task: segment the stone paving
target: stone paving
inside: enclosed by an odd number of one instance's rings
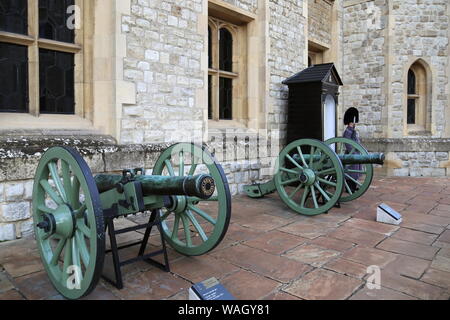
[[[166,273],[141,261],[123,268],[125,289],[118,290],[102,280],[92,294],[84,299],[188,299],[187,289],[194,283],[214,276],[220,280],[237,299],[281,299],[285,300],[308,299],[450,299],[450,178],[377,178],[373,183],[369,191],[360,199],[333,209],[327,214],[311,217],[298,215],[288,210],[275,193],[257,201],[240,195],[234,198],[231,224],[224,240],[215,250],[201,257],[184,257],[170,249],[169,254],[172,272]],[[63,299],[51,285],[43,268],[33,239],[23,239],[17,241],[0,244],[0,299]],[[383,201],[403,214],[403,222],[399,227],[375,222],[376,206]],[[376,265],[381,268],[381,289],[369,290],[365,283],[369,276],[367,266]],[[133,225],[144,217],[117,220],[120,226]],[[140,238],[143,234],[135,233],[121,238],[122,243]],[[137,249],[130,248],[123,251],[123,256],[135,255]],[[105,272],[111,272],[111,259],[106,259]],[[159,246],[156,235],[149,240],[153,247]]]

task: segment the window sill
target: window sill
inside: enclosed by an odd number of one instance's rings
[[[432,135],[431,131],[427,130],[422,126],[418,125],[407,125],[407,136],[411,136],[415,137],[420,136],[430,136]]]
[[[22,129],[29,130],[80,130],[95,131],[95,129],[90,121],[75,115],[54,115],[44,114],[37,117],[29,114],[21,113],[0,113],[0,130],[20,130]]]
[[[220,121],[212,120],[208,120],[208,124],[210,129],[247,129],[247,126],[243,123],[237,120],[218,120]]]

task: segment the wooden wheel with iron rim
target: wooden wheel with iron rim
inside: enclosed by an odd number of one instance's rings
[[[170,206],[163,208],[161,212],[161,218],[164,235],[167,242],[177,251],[185,255],[192,256],[202,255],[212,250],[221,242],[227,231],[231,216],[231,195],[226,177],[221,166],[205,148],[191,143],[179,143],[170,147],[163,152],[155,164],[153,171],[153,175],[180,176],[193,176],[199,174],[209,174],[214,180],[215,191],[209,199],[201,199],[196,197],[182,196],[170,196]]]
[[[371,184],[373,177],[373,164],[361,164],[361,169],[354,169],[352,164],[343,166],[345,178],[344,183],[344,190],[339,202],[348,202],[356,199],[362,196],[367,191]],[[327,140],[324,144],[334,147],[335,152],[339,155],[348,155],[357,154],[366,156],[369,155],[368,151],[360,144],[352,140],[345,138],[339,137]],[[356,190],[352,190],[346,180],[352,181],[359,188]],[[353,173],[358,173],[360,178],[356,179],[350,175]],[[348,148],[345,146],[348,145]]]
[[[40,161],[35,175],[32,206],[37,246],[45,269],[53,285],[61,295],[69,299],[78,299],[90,293],[96,286],[102,273],[105,250],[104,223],[103,214],[99,194],[90,169],[78,152],[71,148],[63,147],[54,147],[45,152]]]
[[[333,150],[320,141],[312,139],[301,139],[293,142],[283,149],[279,156],[278,163],[278,169],[274,179],[277,190],[283,202],[296,212],[305,215],[314,215],[325,213],[335,205],[341,196],[344,182],[344,176],[341,162]],[[326,180],[326,176],[332,173],[337,178],[333,181]],[[319,201],[319,197],[322,197],[323,201]]]

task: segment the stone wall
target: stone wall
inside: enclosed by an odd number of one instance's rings
[[[384,87],[386,80],[386,43],[385,36],[387,25],[387,19],[385,15],[388,9],[387,1],[369,1],[346,7],[344,2],[344,20],[343,66],[343,71],[341,75],[344,84],[342,98],[343,112],[352,106],[360,110],[360,123],[358,127],[362,136],[366,138],[376,138],[383,137],[386,124],[382,120],[382,111],[387,103],[387,97]]]
[[[282,81],[303,69],[307,67],[304,54],[306,47],[305,33],[304,29],[306,20],[303,14],[304,1],[290,0],[269,0],[269,27],[270,51],[268,61],[268,66],[270,74],[270,86],[269,91],[271,112],[269,114],[269,129],[279,131],[281,144],[284,144],[286,138],[287,122],[287,109],[288,87],[282,84]]]
[[[403,75],[407,72],[413,58],[421,58],[430,66],[432,75],[432,114],[431,118],[432,124],[431,135],[438,138],[443,137],[445,126],[445,109],[448,104],[448,97],[447,86],[449,78],[448,69],[449,21],[448,10],[449,2],[445,0],[431,0],[424,2],[395,0],[392,5],[393,15],[393,37],[391,42],[393,59],[389,64],[391,68],[391,77],[390,82],[393,96],[390,115],[391,120],[392,137],[401,138],[403,134],[403,110],[405,103],[403,96],[405,85]]]
[[[385,166],[377,168],[379,174],[386,174],[390,176],[450,176],[450,139],[419,138],[399,139],[363,139],[362,142],[369,152],[384,152],[386,156]]]
[[[243,9],[252,13],[256,13],[256,11],[258,8],[258,0],[222,0],[241,9]]]
[[[205,86],[204,79],[204,72],[201,68],[201,57],[205,45],[203,36],[198,31],[198,20],[200,14],[204,14],[202,0],[177,1],[173,0],[164,1],[132,0],[131,5],[131,16],[122,16],[122,31],[127,37],[127,53],[124,63],[124,74],[125,80],[134,82],[137,89],[136,105],[123,106],[121,143],[148,143],[178,141],[188,133],[193,135],[193,139],[201,139],[204,129],[204,111],[206,107],[198,105],[196,98],[196,90]]]
[[[446,142],[446,108],[448,108],[449,32],[448,0],[432,0],[424,2],[406,1],[369,0],[365,1],[348,0],[344,2],[343,83],[343,101],[344,109],[355,107],[360,110],[360,123],[358,127],[362,138],[368,141],[375,141],[376,149],[387,154],[388,159],[384,172],[390,175],[415,176],[448,176],[448,149],[443,150],[442,146],[448,146]],[[419,59],[428,69],[427,79],[432,90],[427,94],[429,115],[426,131],[413,132],[405,125],[407,79],[406,75],[411,65]],[[373,146],[374,142],[369,142],[369,146]]]
[[[324,44],[330,47],[332,41],[331,37],[332,19],[332,8],[334,1],[324,0],[308,0],[308,27],[309,39],[320,44]]]

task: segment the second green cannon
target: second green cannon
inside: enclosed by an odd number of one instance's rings
[[[243,188],[250,198],[260,198],[277,191],[282,201],[295,212],[306,215],[315,215],[327,212],[337,204],[354,200],[362,196],[369,188],[373,178],[373,164],[383,165],[385,158],[384,153],[368,153],[364,147],[355,141],[344,138],[333,138],[323,142],[313,139],[305,139],[297,140],[291,143],[281,151],[276,164],[276,172],[272,180],[265,183],[248,185]]]

